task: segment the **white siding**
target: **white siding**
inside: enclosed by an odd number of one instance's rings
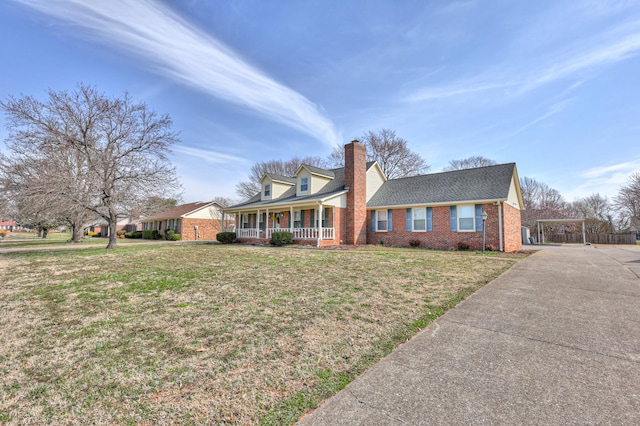
[[[385,181],[384,177],[378,167],[374,166],[367,171],[366,178],[366,201],[368,202],[370,199],[377,191],[382,185]]]
[[[314,175],[312,175],[311,178],[311,193],[313,194],[318,192],[327,184],[331,181],[331,179]]]
[[[325,206],[329,206],[341,208],[346,208],[347,206],[347,201],[346,194],[345,194],[340,195],[340,196],[332,198],[328,200],[323,203]]]
[[[520,205],[519,203],[518,196],[514,179],[513,177],[511,180],[508,197],[506,203],[517,209],[520,209]]]
[[[222,219],[222,212],[217,206],[213,205],[206,208],[200,209],[194,212],[188,214],[184,216],[185,218],[198,219]]]

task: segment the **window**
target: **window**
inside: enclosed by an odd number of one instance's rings
[[[249,229],[250,227],[250,218],[249,214],[243,214],[242,217],[242,228],[245,229]]]
[[[264,196],[271,196],[271,185],[269,184],[265,184],[264,189]]]
[[[302,228],[302,218],[301,211],[294,211],[294,228]]]
[[[457,210],[458,212],[458,231],[475,231],[475,210],[473,205],[467,205],[463,206],[458,206]]]
[[[426,231],[426,219],[427,217],[425,208],[415,208],[411,211],[413,211],[413,231]]]
[[[325,208],[323,210],[322,227],[324,228],[329,227],[329,209]]]
[[[308,178],[306,177],[302,178],[301,177],[301,181],[300,190],[301,192],[305,192],[308,191]]]
[[[387,231],[388,229],[387,210],[377,210],[375,211],[376,215],[376,231]]]

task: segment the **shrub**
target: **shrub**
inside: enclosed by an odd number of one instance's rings
[[[470,246],[467,244],[463,242],[458,242],[457,245],[458,250],[461,251],[465,251],[469,250]]]
[[[174,233],[171,238],[171,241],[180,241],[181,239],[181,234],[175,233]]]
[[[278,232],[274,232],[272,233],[271,244],[277,246],[281,246],[294,243],[293,242],[293,233],[284,231],[280,231]]]
[[[3,230],[1,231],[0,232],[0,238],[5,238],[7,234],[7,232]]]
[[[144,230],[146,231],[142,231],[142,238],[145,239],[158,239],[159,237],[159,235],[158,230]]]
[[[132,231],[128,232],[125,232],[124,236],[126,237],[124,238],[135,238],[134,236],[134,232]]]
[[[411,247],[419,247],[421,243],[420,241],[421,240],[413,239],[409,241],[410,248]]]
[[[118,230],[116,233],[117,236],[124,236],[126,232],[127,231],[122,230]]]
[[[164,236],[165,240],[172,241],[173,239],[174,234],[175,236],[175,231],[171,229],[165,231]]]
[[[217,242],[218,241],[223,244],[229,244],[233,242],[236,238],[236,233],[234,232],[221,232],[216,235]]]

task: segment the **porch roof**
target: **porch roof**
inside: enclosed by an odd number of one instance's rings
[[[238,204],[224,209],[224,212],[235,212],[243,210],[250,210],[271,208],[295,206],[310,204],[329,199],[347,192],[348,190],[341,188],[334,191],[318,193],[307,196],[296,196],[295,194],[285,197],[281,197],[275,200],[269,200],[261,201],[259,195],[251,199],[244,203]]]

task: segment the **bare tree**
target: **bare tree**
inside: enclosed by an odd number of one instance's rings
[[[217,196],[212,199],[212,201],[218,203],[219,205],[223,207],[227,207],[236,204],[236,201],[228,197],[218,196]]]
[[[166,198],[158,196],[150,196],[141,202],[139,207],[135,210],[137,214],[143,217],[147,217],[161,213],[171,209],[177,206],[179,202],[179,198]]]
[[[71,242],[81,242],[84,225],[93,215],[86,209],[62,194],[72,194],[76,198],[89,202],[92,196],[84,178],[85,166],[75,153],[64,146],[43,145],[39,151],[21,151],[25,148],[20,144],[15,144],[8,147],[13,154],[11,157],[3,156],[0,162],[0,186],[6,194],[14,200],[17,211],[16,216],[32,222],[31,227],[38,228],[33,223],[53,223],[69,225],[72,231]],[[41,234],[46,238],[46,232]]]
[[[607,198],[602,196],[598,192],[587,197],[573,201],[568,207],[574,217],[585,219],[585,231],[590,234],[611,233],[615,231],[615,223],[616,225],[615,215],[611,204]]]
[[[360,142],[364,144],[367,150],[367,161],[377,161],[388,179],[393,179],[403,177],[413,176],[425,173],[431,168],[422,157],[408,148],[406,140],[397,136],[394,130],[383,129],[377,132],[368,131],[361,137]],[[328,161],[336,167],[340,167],[344,166],[344,149],[341,147],[336,147],[328,157]]]
[[[49,90],[46,103],[29,96],[18,98],[11,97],[0,105],[7,115],[9,134],[6,145],[17,159],[25,152],[43,162],[47,155],[57,151],[76,166],[65,172],[64,167],[56,167],[50,173],[55,173],[48,187],[41,180],[42,192],[60,197],[105,219],[109,227],[109,241],[107,248],[116,247],[116,227],[118,219],[124,217],[144,199],[154,195],[171,194],[179,188],[174,168],[169,164],[168,155],[170,146],[178,141],[177,134],[170,130],[172,120],[167,116],[158,116],[143,103],[135,103],[126,92],[122,98],[111,98],[84,84],[79,84],[76,90],[56,92]]]
[[[271,173],[288,177],[293,177],[298,169],[302,164],[318,167],[327,167],[327,162],[320,157],[312,156],[302,158],[298,157],[294,157],[287,161],[277,160],[264,161],[253,164],[250,170],[249,178],[245,181],[239,182],[236,186],[236,192],[241,199],[245,200],[254,196],[260,192],[260,181],[266,173]]]
[[[445,167],[442,171],[451,171],[468,169],[489,166],[495,165],[498,163],[491,159],[481,156],[473,156],[460,160],[453,160],[449,161],[449,166]]]
[[[546,184],[529,177],[521,177],[520,182],[524,205],[524,209],[521,213],[523,226],[534,227],[537,219],[547,219],[570,218],[570,213],[567,208],[567,204],[561,194],[555,189],[550,187]]]
[[[619,213],[625,220],[627,222],[632,218],[640,218],[640,172],[635,172],[628,178],[628,184],[622,187],[613,199],[614,204]]]

